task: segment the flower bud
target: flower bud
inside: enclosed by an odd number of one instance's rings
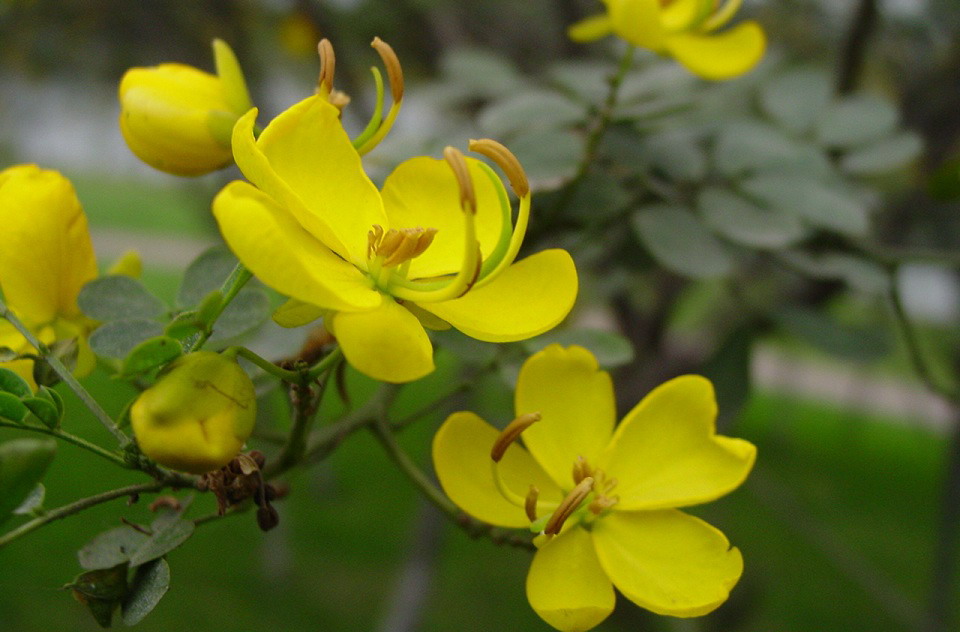
[[[131,68],[124,74],[119,87],[120,113],[119,122],[121,131],[130,149],[142,160],[155,168],[175,175],[188,176],[201,175],[221,168],[233,162],[230,139],[233,125],[251,106],[242,72],[231,50],[224,42],[217,40],[214,45],[218,74],[214,75],[184,64],[167,63],[152,67]]]
[[[141,451],[160,464],[176,469],[199,474],[222,468],[236,456],[251,433],[255,422],[256,406],[254,386],[245,372],[233,359],[208,351],[200,351],[182,357],[173,363],[169,371],[154,385],[142,393],[131,407],[130,418]]]

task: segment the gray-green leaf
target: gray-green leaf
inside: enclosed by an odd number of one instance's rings
[[[693,214],[686,210],[668,206],[651,206],[640,210],[633,216],[633,226],[637,235],[650,254],[662,265],[682,275],[694,278],[717,278],[727,275],[733,268],[733,258],[722,243],[705,228]]]
[[[866,95],[854,95],[833,103],[822,112],[815,129],[817,139],[826,146],[843,148],[857,146],[883,137],[890,134],[895,130],[898,119],[898,112],[892,104],[877,97]]]
[[[505,139],[515,134],[527,131],[552,130],[568,127],[580,121],[585,116],[584,107],[573,102],[566,97],[556,92],[543,90],[534,90],[519,93],[491,104],[479,116],[478,123],[484,133],[493,138]]]
[[[155,320],[136,319],[112,321],[100,327],[90,336],[89,343],[94,352],[98,355],[105,357],[120,359],[124,358],[132,352],[139,344],[148,339],[159,336],[163,333],[163,326]]]
[[[784,247],[802,239],[806,232],[798,216],[759,206],[727,189],[712,187],[702,191],[698,201],[698,208],[707,225],[719,234],[736,243],[755,248],[776,249]]]
[[[841,166],[846,172],[856,175],[882,174],[905,166],[918,157],[923,149],[922,139],[916,134],[912,132],[903,132],[896,135],[882,139],[851,151],[842,158]]]
[[[106,531],[99,534],[78,551],[78,559],[81,567],[89,570],[110,568],[129,561],[132,554],[139,549],[148,538],[148,536],[128,526],[119,526]]]
[[[191,536],[195,527],[194,523],[190,520],[178,519],[178,520],[162,523],[153,533],[130,557],[130,565],[133,567],[161,557],[179,546]]]
[[[56,442],[52,439],[21,438],[0,443],[0,523],[6,520],[12,511],[22,503],[38,484],[53,460],[56,450]]]
[[[132,626],[138,623],[153,610],[168,590],[170,579],[170,571],[169,566],[165,559],[159,558],[137,568],[131,585],[121,605],[122,621],[126,626]]]
[[[782,127],[794,133],[803,134],[809,130],[817,117],[832,97],[833,87],[829,74],[820,69],[808,68],[798,68],[774,77],[760,89],[760,104],[764,112]]]
[[[853,196],[814,179],[801,176],[771,174],[752,177],[741,183],[742,190],[749,196],[773,209],[794,214],[815,227],[853,236],[861,236],[868,231],[868,215],[866,205]]]
[[[151,319],[162,315],[167,309],[163,302],[152,294],[139,282],[129,277],[120,275],[107,275],[93,280],[84,285],[77,299],[81,309],[88,317],[105,322],[124,319]]]

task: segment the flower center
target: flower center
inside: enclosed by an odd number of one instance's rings
[[[531,524],[531,531],[550,537],[559,534],[568,520],[574,519],[585,528],[591,528],[592,523],[618,503],[619,497],[611,494],[618,484],[617,478],[608,477],[602,469],[591,467],[583,456],[578,456],[572,467],[573,488],[559,504],[540,501],[540,490],[531,483],[526,497],[521,497],[508,488],[503,480],[498,465],[511,444],[519,438],[523,431],[541,419],[540,413],[529,413],[516,418],[499,435],[491,450],[491,456],[493,477],[501,494],[510,502],[523,508]]]

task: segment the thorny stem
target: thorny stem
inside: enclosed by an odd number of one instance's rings
[[[135,496],[141,493],[147,493],[159,491],[169,485],[169,481],[154,481],[149,483],[138,484],[112,490],[78,500],[72,503],[54,509],[48,510],[42,515],[21,525],[13,530],[0,536],[0,548],[9,543],[51,522],[61,519],[102,503],[126,496]]]
[[[32,346],[43,356],[45,362],[51,367],[101,423],[117,440],[121,447],[125,447],[130,443],[130,439],[117,425],[100,405],[79,382],[60,360],[49,353],[49,349],[35,337],[31,331],[8,309],[5,303],[0,300],[0,316],[10,322],[27,341]]]
[[[205,328],[197,337],[184,344],[184,352],[189,353],[200,349],[209,338],[212,333],[212,325],[253,275],[242,263],[238,263],[227,279],[223,283],[220,290],[222,298],[218,307],[212,314],[209,323],[205,323]]]
[[[73,444],[79,447],[89,451],[126,469],[136,469],[121,456],[87,440],[59,429],[52,429],[45,426],[33,425],[14,422],[0,419],[0,427],[6,427],[46,434]]]

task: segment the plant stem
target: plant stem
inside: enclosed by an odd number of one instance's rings
[[[0,548],[9,543],[55,520],[61,519],[102,503],[126,496],[134,496],[141,493],[147,493],[159,491],[169,485],[168,481],[155,481],[148,483],[138,484],[112,490],[78,500],[72,503],[47,511],[42,515],[21,525],[8,533],[0,535]]]
[[[0,316],[10,322],[27,341],[31,345],[37,350],[49,365],[68,386],[101,423],[117,440],[121,447],[125,447],[130,443],[130,439],[120,429],[114,421],[65,366],[61,363],[59,359],[51,355],[48,348],[36,338],[30,330],[7,308],[6,304],[0,301]]]
[[[342,351],[338,345],[326,356],[318,362],[315,366],[311,367],[307,373],[308,378],[312,380],[316,379],[334,368],[343,358]]]
[[[244,347],[236,346],[224,350],[223,354],[231,354],[243,357],[265,371],[284,381],[292,383],[299,383],[301,380],[301,373],[284,369]]]
[[[878,13],[877,0],[860,0],[850,25],[840,58],[837,81],[837,93],[842,95],[852,92],[862,71],[866,49],[866,45],[877,21]]]
[[[213,313],[209,323],[205,323],[205,328],[196,338],[184,344],[184,352],[189,353],[200,349],[209,338],[212,333],[212,327],[216,320],[248,281],[252,278],[252,274],[242,263],[238,263],[227,279],[223,283],[220,290],[222,297],[219,307]]]
[[[49,435],[73,444],[79,447],[89,451],[126,469],[136,469],[121,456],[102,447],[77,436],[58,429],[52,429],[44,426],[25,424],[0,419],[0,427],[5,427],[36,432]]]
[[[370,427],[388,455],[413,484],[447,517],[473,537],[487,536],[494,542],[531,550],[536,550],[531,540],[476,520],[462,512],[413,461],[397,442],[391,425],[386,418],[385,409],[381,409],[381,413]]]

